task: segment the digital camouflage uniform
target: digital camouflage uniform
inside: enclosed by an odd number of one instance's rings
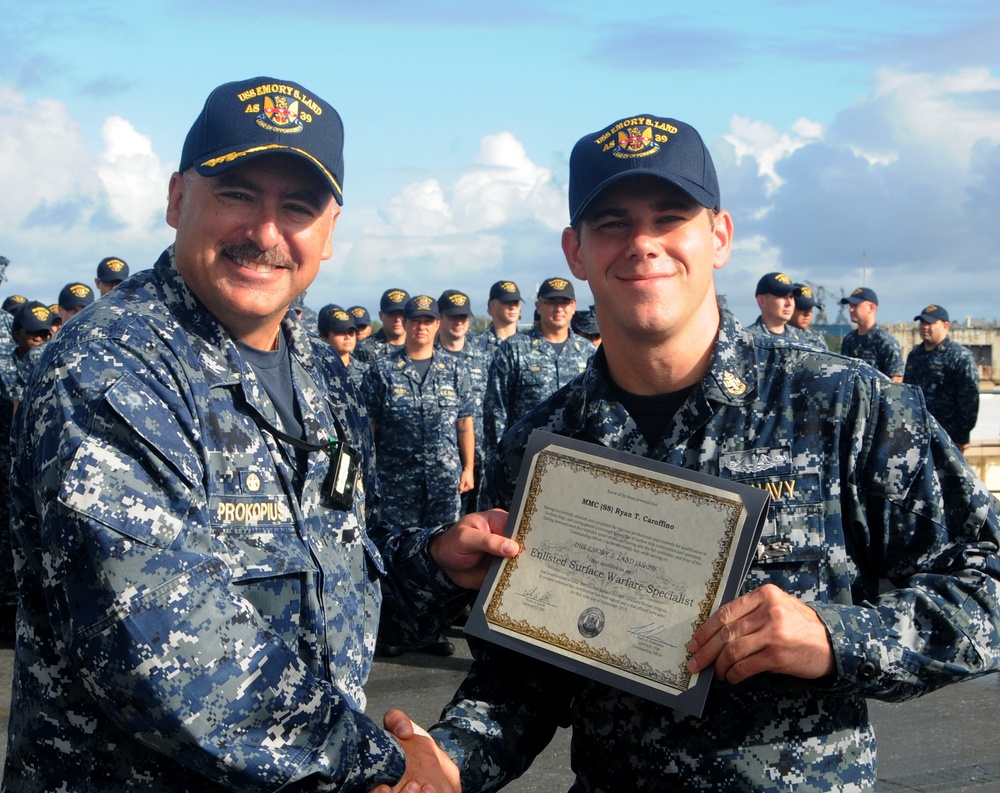
[[[979,374],[974,356],[968,348],[946,337],[939,345],[929,352],[919,343],[907,356],[904,378],[904,382],[919,386],[922,392],[929,411],[938,421],[956,444],[968,444],[971,432],[977,421],[979,406]]]
[[[503,341],[496,350],[490,365],[484,408],[485,459],[489,458],[508,427],[549,396],[582,372],[596,349],[590,341],[571,333],[560,351],[544,338],[537,327],[525,332],[516,334]]]
[[[761,338],[772,337],[802,343],[804,339],[803,333],[799,329],[787,324],[785,326],[785,330],[783,334],[775,334],[765,325],[761,316],[758,316],[755,322],[746,328],[750,333]]]
[[[494,326],[491,323],[486,329],[472,337],[471,342],[475,347],[485,353],[489,362],[499,347],[505,340],[499,337]]]
[[[396,351],[403,349],[404,345],[391,345],[386,338],[383,329],[378,329],[380,330],[360,341],[355,350],[355,354],[362,362],[367,363]]]
[[[804,329],[794,328],[800,336],[803,344],[822,350],[829,350],[829,346],[823,333],[808,327]]]
[[[360,360],[352,353],[349,359],[349,363],[347,367],[348,374],[352,383],[353,383],[360,393],[362,386],[363,380],[368,368],[368,364]]]
[[[997,668],[1000,627],[997,503],[965,464],[962,456],[927,413],[916,390],[886,380],[861,363],[835,355],[753,338],[725,312],[709,369],[653,449],[612,393],[602,349],[584,376],[553,396],[510,431],[484,476],[483,505],[509,507],[527,436],[538,428],[767,489],[773,498],[758,554],[743,588],[746,592],[769,582],[811,604],[830,631],[837,672],[834,679],[813,682],[776,674],[757,675],[735,686],[714,679],[701,720],[485,643],[475,644],[476,662],[433,733],[462,768],[464,790],[487,791],[520,774],[560,726],[572,725],[573,791],[795,791],[799,793],[872,791],[875,784],[875,744],[865,697],[899,701]],[[879,578],[886,578],[898,589],[879,594]]]
[[[435,342],[435,355],[441,353],[453,357],[460,369],[468,374],[472,402],[475,433],[475,465],[477,486],[480,477],[483,463],[482,452],[484,445],[483,420],[483,407],[487,383],[489,367],[492,353],[474,344],[475,335],[467,335],[465,344],[462,350],[455,354],[443,349],[440,345],[440,337]]]
[[[865,361],[889,377],[902,377],[904,373],[904,364],[899,343],[887,330],[876,324],[864,336],[853,330],[843,340],[841,354]]]
[[[456,422],[472,415],[473,409],[469,378],[452,357],[436,351],[423,382],[404,348],[372,361],[363,381],[363,394],[375,432],[379,477],[383,487],[382,507],[384,520],[392,527],[445,524],[457,521],[460,510],[459,486],[462,468],[459,452]]]
[[[429,532],[388,533],[377,528],[379,491],[366,415],[331,348],[289,315],[283,323],[305,438],[317,446],[294,471],[295,450],[275,438],[275,409],[231,339],[180,279],[169,248],[151,271],[136,274],[68,325],[48,344],[15,419],[15,453],[12,482],[15,558],[22,593],[4,789],[14,791],[266,791],[369,791],[377,782],[398,780],[406,761],[396,742],[362,713],[379,616],[382,560],[389,566],[386,590],[414,581],[397,599],[413,606],[408,621],[432,603],[436,616],[420,627],[436,636],[450,597],[461,596],[425,554]],[[362,477],[350,512],[326,507],[322,495],[337,425],[361,458]]]
[[[11,458],[11,428],[15,402],[20,402],[32,370],[45,346],[41,345],[28,350],[22,359],[18,359],[15,352],[16,347],[9,347],[0,352],[0,640],[11,641],[14,636],[18,592],[14,570],[10,524],[10,502],[9,477]]]

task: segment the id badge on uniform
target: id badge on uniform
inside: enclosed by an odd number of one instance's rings
[[[324,486],[324,499],[326,506],[333,509],[345,511],[351,511],[360,472],[361,456],[359,452],[350,447],[346,443],[331,441],[330,448],[331,461],[330,468]]]

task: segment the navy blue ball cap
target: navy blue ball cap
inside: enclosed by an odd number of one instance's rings
[[[450,289],[444,291],[438,299],[437,303],[440,313],[449,317],[459,317],[463,316],[470,317],[474,314],[471,309],[471,302],[468,296],[459,290]]]
[[[354,319],[349,313],[342,308],[334,304],[329,304],[320,310],[317,321],[317,329],[320,336],[326,336],[331,333],[339,334],[348,332],[357,329]]]
[[[513,281],[504,280],[495,282],[491,287],[488,300],[497,300],[501,302],[520,302],[522,299],[518,286]]]
[[[38,301],[31,301],[23,304],[15,314],[12,323],[11,331],[23,330],[29,333],[51,331],[53,315],[49,307]]]
[[[389,313],[395,311],[403,311],[410,296],[405,290],[394,288],[385,291],[380,300],[380,313]]]
[[[355,324],[358,328],[371,326],[372,322],[369,312],[365,307],[358,305],[348,308],[347,310],[352,316],[354,318]]]
[[[554,277],[544,280],[539,289],[537,295],[538,299],[562,298],[575,301],[575,292],[573,283],[564,278]]]
[[[583,137],[575,144],[570,158],[569,207],[571,225],[576,223],[592,200],[606,187],[624,178],[635,175],[648,175],[660,178],[679,188],[702,206],[718,211],[721,207],[719,186],[712,158],[699,133],[691,126],[678,120],[647,115],[641,115],[616,121],[602,130]]]
[[[784,273],[776,272],[766,274],[759,279],[754,296],[765,294],[774,295],[780,297],[784,297],[792,293],[795,289],[795,285],[790,277]]]
[[[104,283],[117,283],[122,281],[129,276],[129,269],[127,263],[118,257],[106,257],[99,262],[97,269],[97,279]]]
[[[928,323],[933,323],[937,321],[941,321],[950,322],[948,313],[946,309],[938,305],[932,304],[923,309],[924,310],[913,319],[918,320]]]
[[[421,317],[429,317],[435,319],[439,319],[439,308],[437,302],[431,297],[427,295],[417,295],[410,298],[406,303],[404,310],[404,318],[409,320]]]
[[[848,297],[842,298],[839,302],[843,305],[847,304],[856,305],[866,301],[871,302],[878,306],[878,299],[876,294],[872,289],[865,287],[859,287],[852,292]]]
[[[94,296],[93,291],[88,285],[77,282],[68,284],[60,291],[58,299],[58,305],[65,310],[70,310],[87,306],[94,302]]]
[[[796,309],[800,311],[807,311],[817,307],[823,309],[822,305],[818,303],[811,287],[805,284],[796,284],[793,293]]]
[[[254,78],[224,84],[213,90],[185,139],[179,167],[181,173],[192,167],[202,176],[213,176],[260,156],[276,153],[288,154],[301,158],[311,165],[329,186],[338,204],[343,205],[342,187],[344,171],[343,151],[344,133],[342,119],[333,107],[297,83],[268,77]]]
[[[15,294],[7,297],[3,302],[1,308],[11,314],[15,314],[21,306],[28,302],[26,298],[20,295]]]

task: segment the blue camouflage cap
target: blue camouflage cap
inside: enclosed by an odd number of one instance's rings
[[[650,175],[666,181],[682,190],[702,206],[718,211],[721,205],[718,181],[713,161],[699,133],[691,126],[675,119],[646,115],[640,115],[619,120],[599,131],[585,136],[576,143],[570,156],[569,206],[571,225],[577,222],[588,205],[603,189],[620,180],[635,175]]]
[[[181,172],[193,167],[201,176],[213,176],[260,156],[277,153],[293,155],[307,162],[328,184],[338,204],[343,205],[342,187],[344,171],[343,149],[344,139],[343,123],[337,111],[325,101],[295,82],[267,77],[254,78],[223,84],[212,91],[185,139],[179,167]]]

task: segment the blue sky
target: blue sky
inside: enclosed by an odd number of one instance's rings
[[[547,276],[567,274],[558,243],[566,218],[566,168],[573,142],[616,119],[642,112],[678,118],[698,126],[714,154],[726,207],[735,215],[736,251],[716,282],[740,320],[755,319],[754,287],[760,275],[776,269],[825,288],[827,314],[835,320],[839,295],[865,282],[880,294],[880,321],[908,321],[928,302],[944,304],[954,317],[1000,318],[1000,9],[995,1],[767,2],[666,3],[657,7],[585,2],[326,2],[52,1],[34,4],[0,0],[0,98],[6,110],[0,129],[0,254],[11,260],[0,296],[15,292],[50,303],[69,280],[91,283],[100,258],[122,256],[135,271],[149,266],[173,236],[163,220],[167,180],[178,159],[183,137],[211,89],[223,82],[260,75],[296,80],[337,107],[347,125],[345,209],[336,231],[334,254],[307,295],[309,305],[364,303],[372,309],[387,286],[436,295],[448,287],[467,291],[481,314],[490,282],[512,277],[527,295]],[[586,306],[590,291],[578,282],[579,303]]]

